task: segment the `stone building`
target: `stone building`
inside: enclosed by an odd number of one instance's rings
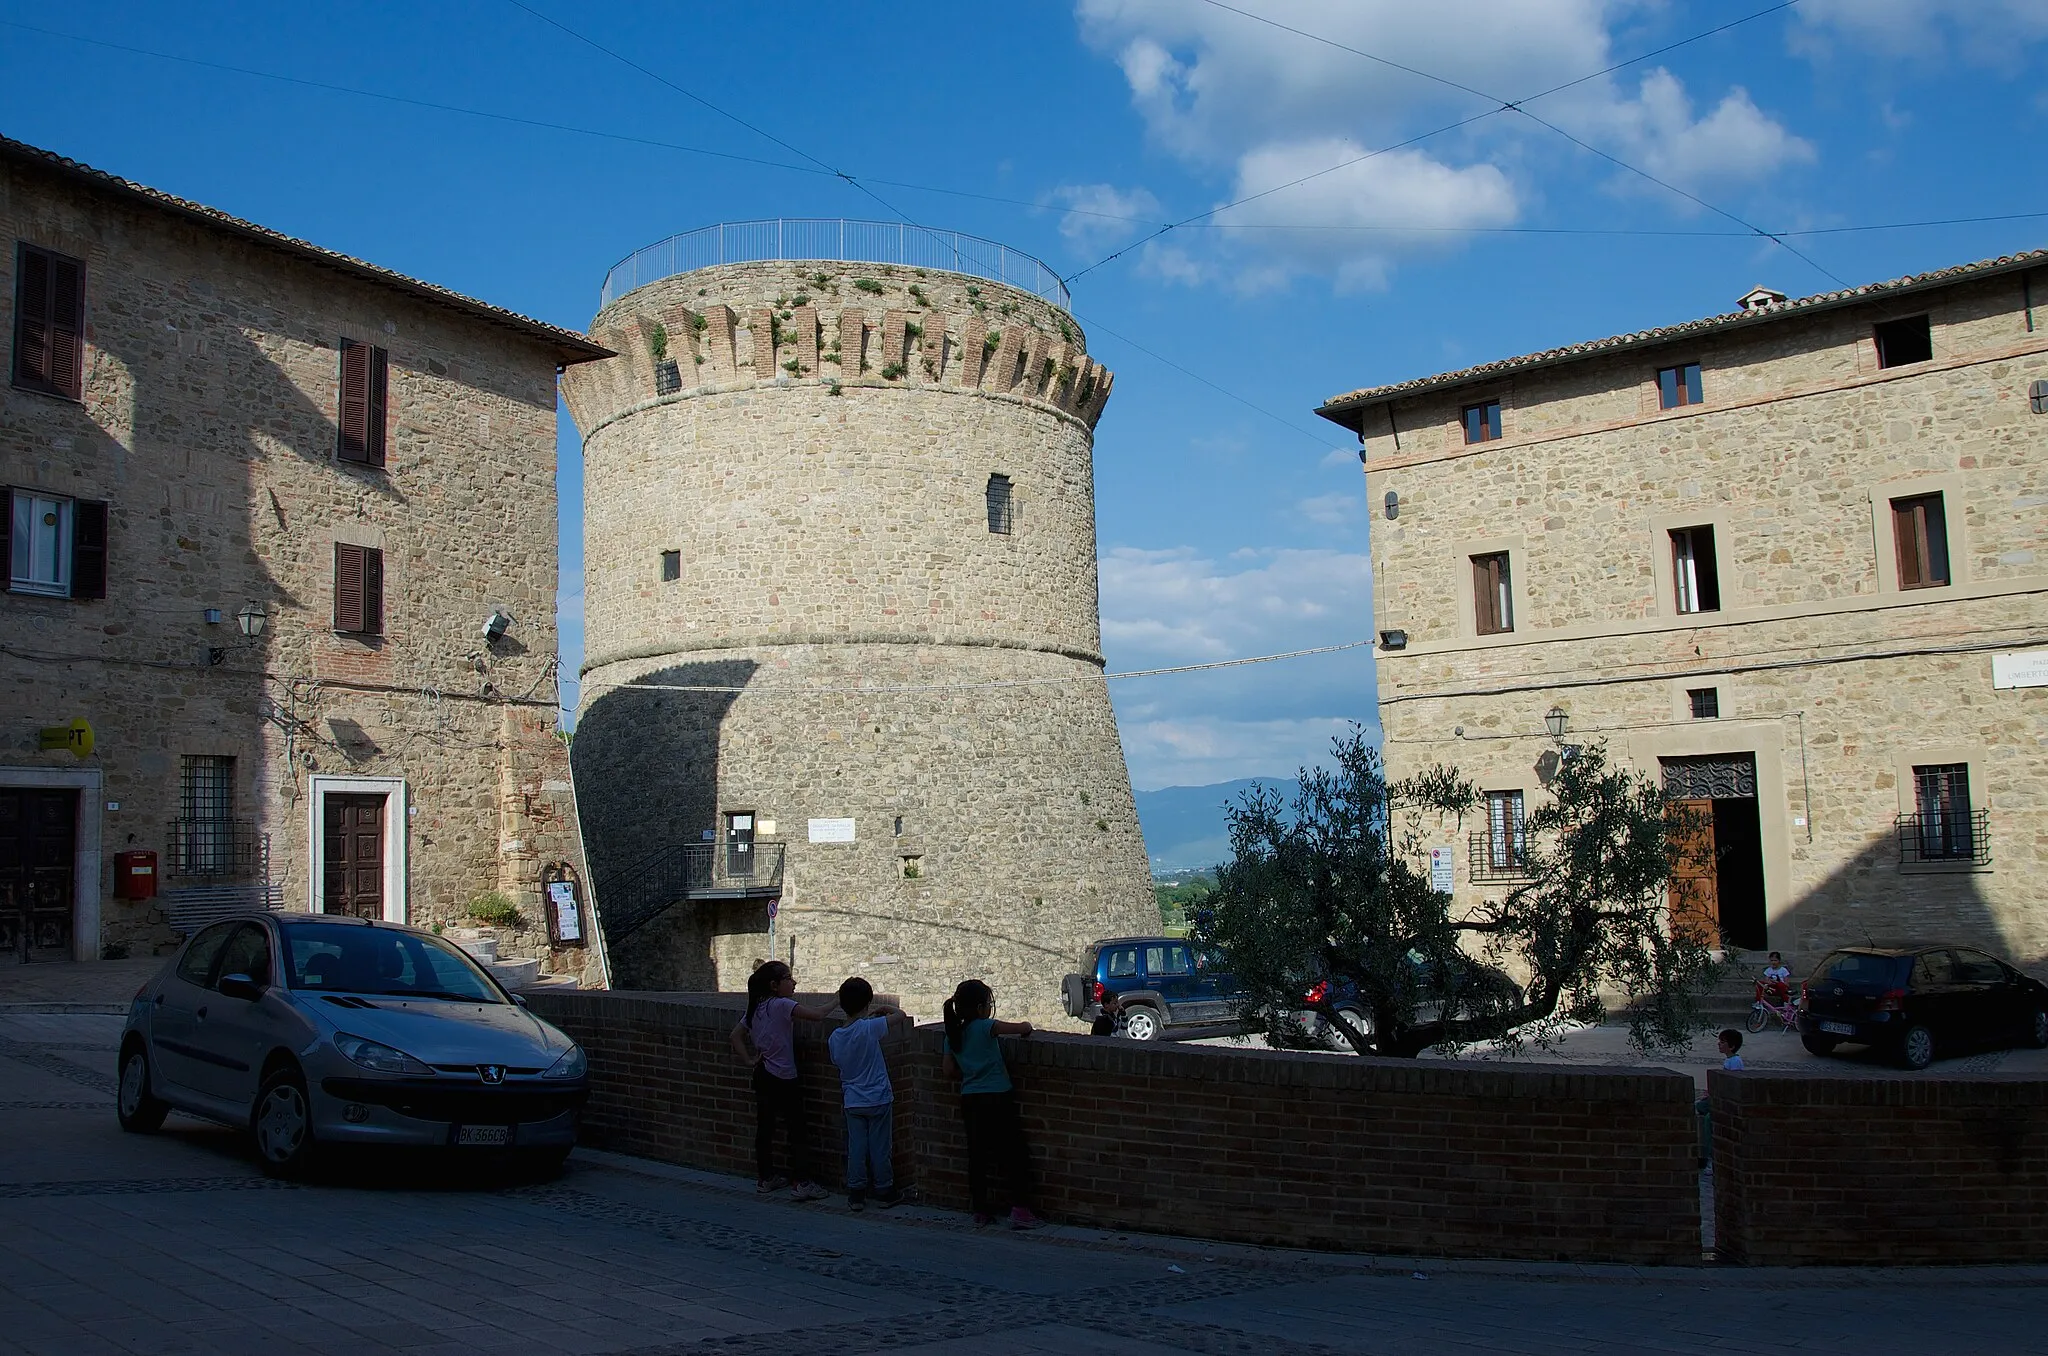
[[[510,943],[556,969],[585,973],[585,951],[549,948],[539,886],[544,864],[578,860],[573,804],[555,719],[555,377],[560,366],[609,356],[589,340],[14,142],[0,142],[0,333],[9,345],[0,397],[0,523],[8,569],[0,599],[0,961],[152,954],[211,912],[254,904],[348,911],[420,923],[457,922],[479,891],[504,888],[530,926]]]
[[[1679,911],[1745,949],[1777,948],[1808,963],[1831,945],[1892,937],[1963,939],[2031,964],[2048,955],[2048,915],[2037,890],[2048,848],[2036,825],[2048,790],[2048,544],[2048,346],[2034,292],[2048,253],[2031,253],[1798,300],[1759,288],[1735,312],[1333,397],[1319,412],[1359,434],[1371,508],[1381,717],[1390,774],[1451,762],[1483,786],[1488,802],[1454,847],[1457,895],[1464,902],[1516,878],[1521,820],[1562,748],[1598,741],[1701,811],[1681,854]]]
[[[620,356],[569,372],[564,396],[585,438],[587,663],[573,758],[599,905],[622,986],[736,989],[759,958],[792,958],[809,988],[858,972],[929,1016],[962,977],[987,978],[1007,1015],[1057,1015],[1059,981],[1089,939],[1157,925],[1143,845],[1101,668],[1092,483],[1092,430],[1111,389],[1049,269],[982,241],[852,223],[788,223],[800,244],[773,222],[721,227],[661,243],[615,269],[591,335]]]

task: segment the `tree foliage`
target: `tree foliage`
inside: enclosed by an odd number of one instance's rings
[[[1635,1047],[1644,1051],[1681,1045],[1700,1025],[1698,998],[1718,976],[1705,940],[1671,928],[1667,902],[1677,810],[1650,779],[1610,763],[1604,746],[1589,746],[1555,764],[1544,800],[1526,815],[1524,876],[1458,914],[1428,880],[1427,843],[1448,837],[1480,803],[1479,790],[1456,770],[1440,766],[1390,785],[1377,754],[1356,730],[1333,741],[1331,768],[1304,769],[1291,807],[1267,787],[1253,788],[1228,809],[1233,855],[1198,921],[1198,940],[1222,950],[1243,991],[1240,1011],[1247,1025],[1282,1040],[1295,1029],[1295,1012],[1315,1011],[1360,1053],[1406,1057],[1481,1041],[1545,1044],[1568,1022],[1601,1020],[1608,995],[1621,995]],[[1367,1017],[1363,1024],[1339,1021],[1339,1004],[1354,1001]]]

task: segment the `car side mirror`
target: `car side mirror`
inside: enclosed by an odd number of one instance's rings
[[[523,1008],[528,1006],[527,1001],[523,995],[514,992],[511,996],[513,1003]]]
[[[223,996],[252,1002],[260,1000],[265,987],[246,974],[237,973],[222,976],[217,983],[218,990]]]

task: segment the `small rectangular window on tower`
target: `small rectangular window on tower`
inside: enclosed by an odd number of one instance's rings
[[[1476,633],[1481,636],[1513,632],[1514,625],[1509,553],[1504,552],[1472,556]]]
[[[1890,368],[1932,360],[1930,319],[1926,314],[1880,323],[1873,327],[1879,368]]]
[[[680,550],[671,550],[661,552],[661,579],[665,582],[674,582],[680,580]]]
[[[19,241],[16,256],[12,383],[15,387],[75,400],[81,399],[84,337],[84,262]]]
[[[387,432],[388,356],[384,349],[342,337],[340,341],[340,378],[337,454],[338,460],[376,467],[385,466]]]
[[[1006,535],[1012,533],[1014,520],[1012,483],[1008,475],[992,474],[988,480],[986,494],[988,529],[991,533]]]
[[[338,542],[335,546],[335,569],[333,630],[339,633],[362,635],[381,635],[383,631],[383,596],[382,553],[380,549]]]
[[[1657,374],[1661,409],[1674,409],[1703,403],[1700,364],[1692,363],[1660,369]]]
[[[1693,719],[1718,719],[1720,714],[1717,687],[1688,689],[1687,695],[1689,700],[1690,714]]]

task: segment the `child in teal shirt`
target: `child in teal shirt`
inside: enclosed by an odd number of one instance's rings
[[[1038,1228],[1043,1224],[1030,1207],[1030,1167],[1016,1097],[996,1037],[1004,1035],[1030,1036],[1033,1028],[1027,1022],[1000,1022],[992,1019],[992,991],[981,980],[962,981],[944,1005],[945,1072],[961,1077],[961,1103],[967,1143],[969,1184],[975,1224],[986,1225],[995,1218],[990,1177],[999,1172],[1008,1186],[1011,1200],[1010,1228],[1021,1230]]]

